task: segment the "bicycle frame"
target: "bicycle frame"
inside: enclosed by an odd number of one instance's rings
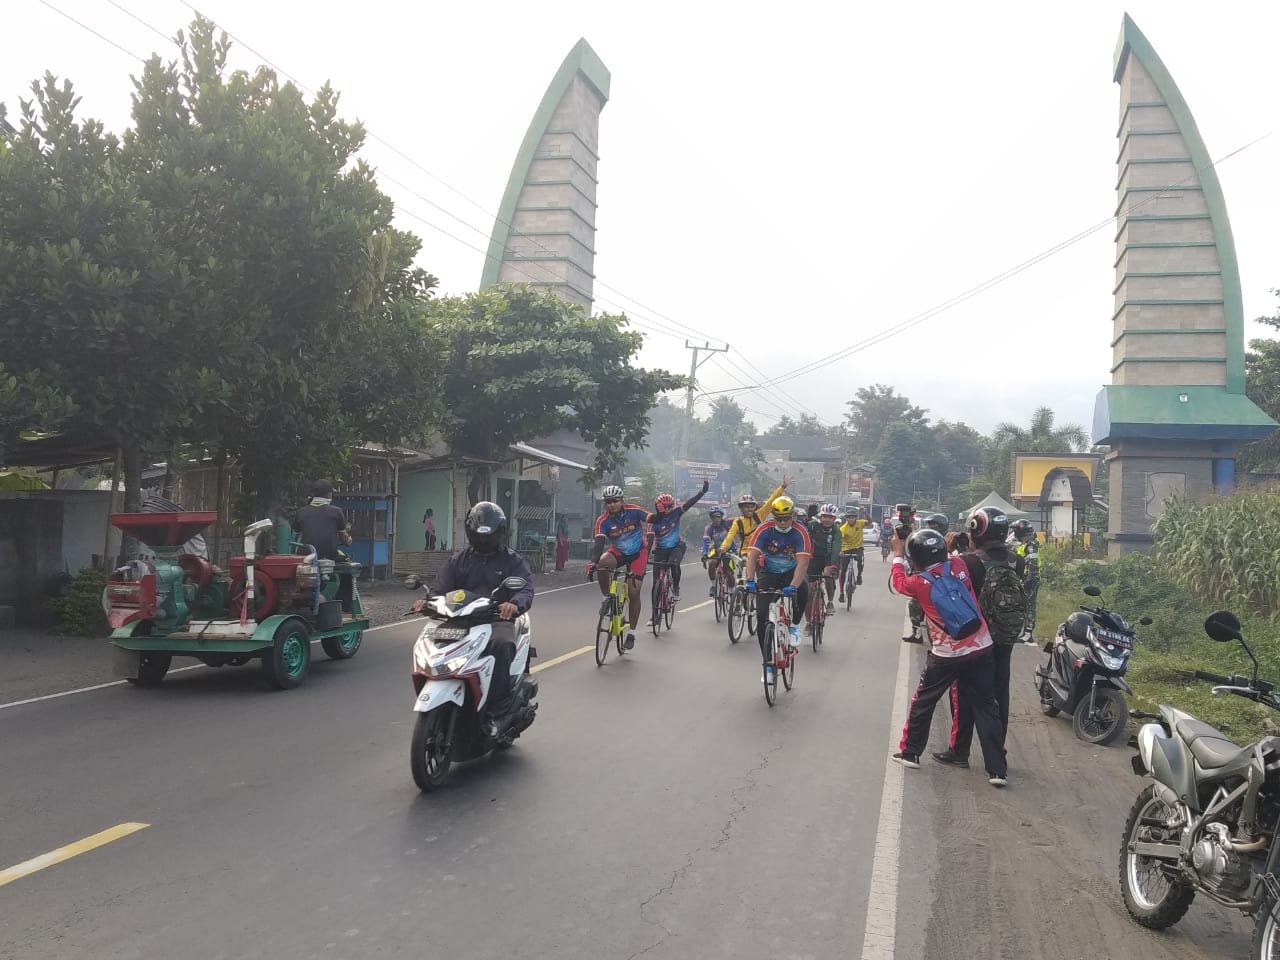
[[[614,636],[621,636],[627,624],[626,618],[629,611],[630,571],[624,567],[618,567],[613,571],[610,589],[610,595],[613,599],[613,615],[610,631]]]

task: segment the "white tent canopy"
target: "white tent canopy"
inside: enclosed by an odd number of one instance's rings
[[[993,507],[1004,512],[1012,520],[1028,519],[1030,515],[1025,512],[1019,510],[1005,500],[997,492],[993,491],[979,502],[960,514],[960,520],[965,522],[975,510],[985,507]]]

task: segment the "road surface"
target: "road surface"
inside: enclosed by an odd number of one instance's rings
[[[541,595],[532,610],[539,663],[567,657],[542,672],[539,719],[507,754],[459,768],[444,792],[422,797],[409,778],[411,622],[373,632],[350,662],[317,661],[303,688],[268,693],[254,667],[180,672],[152,691],[116,686],[0,711],[0,870],[26,864],[9,883],[0,872],[0,959],[197,958],[650,958],[1239,957],[1248,952],[1245,922],[1211,905],[1197,904],[1175,932],[1151,936],[1127,920],[1116,889],[1116,846],[1125,810],[1142,783],[1128,772],[1127,750],[1090,748],[1072,738],[1069,723],[1040,718],[1026,681],[1038,653],[1028,646],[1016,651],[1010,790],[991,789],[980,769],[904,771],[885,762],[923,654],[899,641],[903,602],[884,590],[885,567],[874,559],[853,611],[832,618],[821,653],[802,648],[795,689],[770,710],[762,697],[758,648],[748,641],[731,647],[705,600],[701,569],[686,567],[684,601],[670,635],[642,634],[634,653],[597,669],[590,651],[566,658],[592,641],[599,596],[592,585]]]

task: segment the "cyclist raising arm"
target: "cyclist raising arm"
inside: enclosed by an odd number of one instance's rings
[[[751,536],[759,525],[768,517],[776,500],[784,494],[790,479],[784,476],[782,483],[771,494],[762,507],[750,494],[743,495],[739,500],[741,515],[732,522],[721,544],[719,553],[724,554],[730,550],[735,540],[740,538],[744,551]]]
[[[653,538],[653,563],[671,563],[673,600],[679,600],[682,563],[687,547],[680,535],[680,522],[683,514],[689,510],[705,495],[709,488],[709,481],[704,480],[701,490],[682,504],[676,505],[673,495],[665,493],[659,495],[655,501],[655,512],[648,514],[646,521],[650,524]]]
[[[593,562],[587,566],[589,571],[599,571],[606,574],[597,578],[602,594],[608,598],[613,571],[621,566],[629,569],[629,629],[623,645],[627,649],[634,648],[636,631],[640,618],[642,605],[640,586],[644,578],[648,561],[649,537],[646,530],[648,514],[644,508],[635,504],[624,504],[622,487],[612,485],[603,489],[604,512],[595,523],[595,552]]]

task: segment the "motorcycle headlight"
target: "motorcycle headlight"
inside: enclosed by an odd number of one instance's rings
[[[438,673],[442,672],[452,674],[460,670],[466,665],[471,657],[465,655],[452,658],[444,664],[443,670],[437,669]]]
[[[1125,665],[1125,658],[1121,656],[1114,656],[1101,649],[1097,649],[1097,654],[1100,660],[1107,669],[1112,670],[1119,670]]]

